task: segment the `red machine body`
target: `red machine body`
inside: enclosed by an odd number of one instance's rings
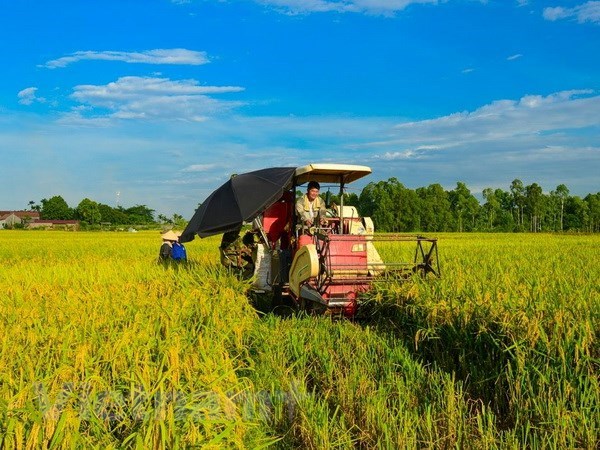
[[[436,239],[405,235],[374,235],[370,219],[359,218],[354,208],[349,210],[353,213],[348,217],[342,216],[346,209],[341,204],[323,227],[306,230],[297,225],[294,206],[296,186],[312,180],[322,182],[337,182],[342,193],[346,182],[352,181],[370,173],[369,167],[344,165],[320,164],[297,168],[294,187],[264,211],[259,225],[266,251],[270,253],[270,269],[268,283],[276,296],[289,298],[301,309],[314,313],[326,313],[354,317],[357,311],[361,295],[368,291],[375,281],[384,279],[388,273],[400,273],[407,277],[414,272],[439,274]],[[398,262],[383,261],[377,252],[376,241],[408,241],[418,243],[412,261]]]

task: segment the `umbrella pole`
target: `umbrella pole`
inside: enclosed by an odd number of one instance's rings
[[[340,231],[339,229],[340,234],[344,234],[344,219],[343,215],[344,207],[344,180],[343,175],[340,175],[340,211],[339,215],[340,225],[339,224]]]
[[[253,228],[258,230],[261,239],[266,246],[270,248],[269,242],[266,234],[259,216],[259,217],[256,217],[253,221]]]

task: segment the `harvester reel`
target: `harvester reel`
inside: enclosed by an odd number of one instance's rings
[[[439,277],[439,265],[437,253],[437,241],[431,241],[431,246],[426,253],[424,249],[421,240],[419,240],[416,253],[415,254],[415,263],[419,252],[421,256],[421,262],[416,263],[413,269],[414,272],[419,274],[424,278],[431,273]]]

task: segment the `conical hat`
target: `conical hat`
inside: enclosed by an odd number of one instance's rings
[[[178,241],[179,237],[178,234],[177,234],[171,230],[161,234],[162,239],[164,240],[173,241]]]

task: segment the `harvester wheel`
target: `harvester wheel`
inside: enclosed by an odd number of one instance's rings
[[[326,306],[308,299],[300,298],[299,301],[299,310],[304,312],[308,315],[320,315],[326,312]]]
[[[427,263],[422,263],[418,264],[414,267],[413,271],[418,274],[422,277],[425,278],[430,273],[434,273],[435,275],[435,271],[433,268],[430,264],[426,262]]]
[[[281,287],[274,285],[272,291],[272,300],[271,298],[272,307],[274,308],[283,304],[282,297],[282,291]]]
[[[320,303],[309,300],[306,302],[307,306],[307,312],[312,315],[321,315],[325,313],[327,309],[328,308],[324,305]]]

